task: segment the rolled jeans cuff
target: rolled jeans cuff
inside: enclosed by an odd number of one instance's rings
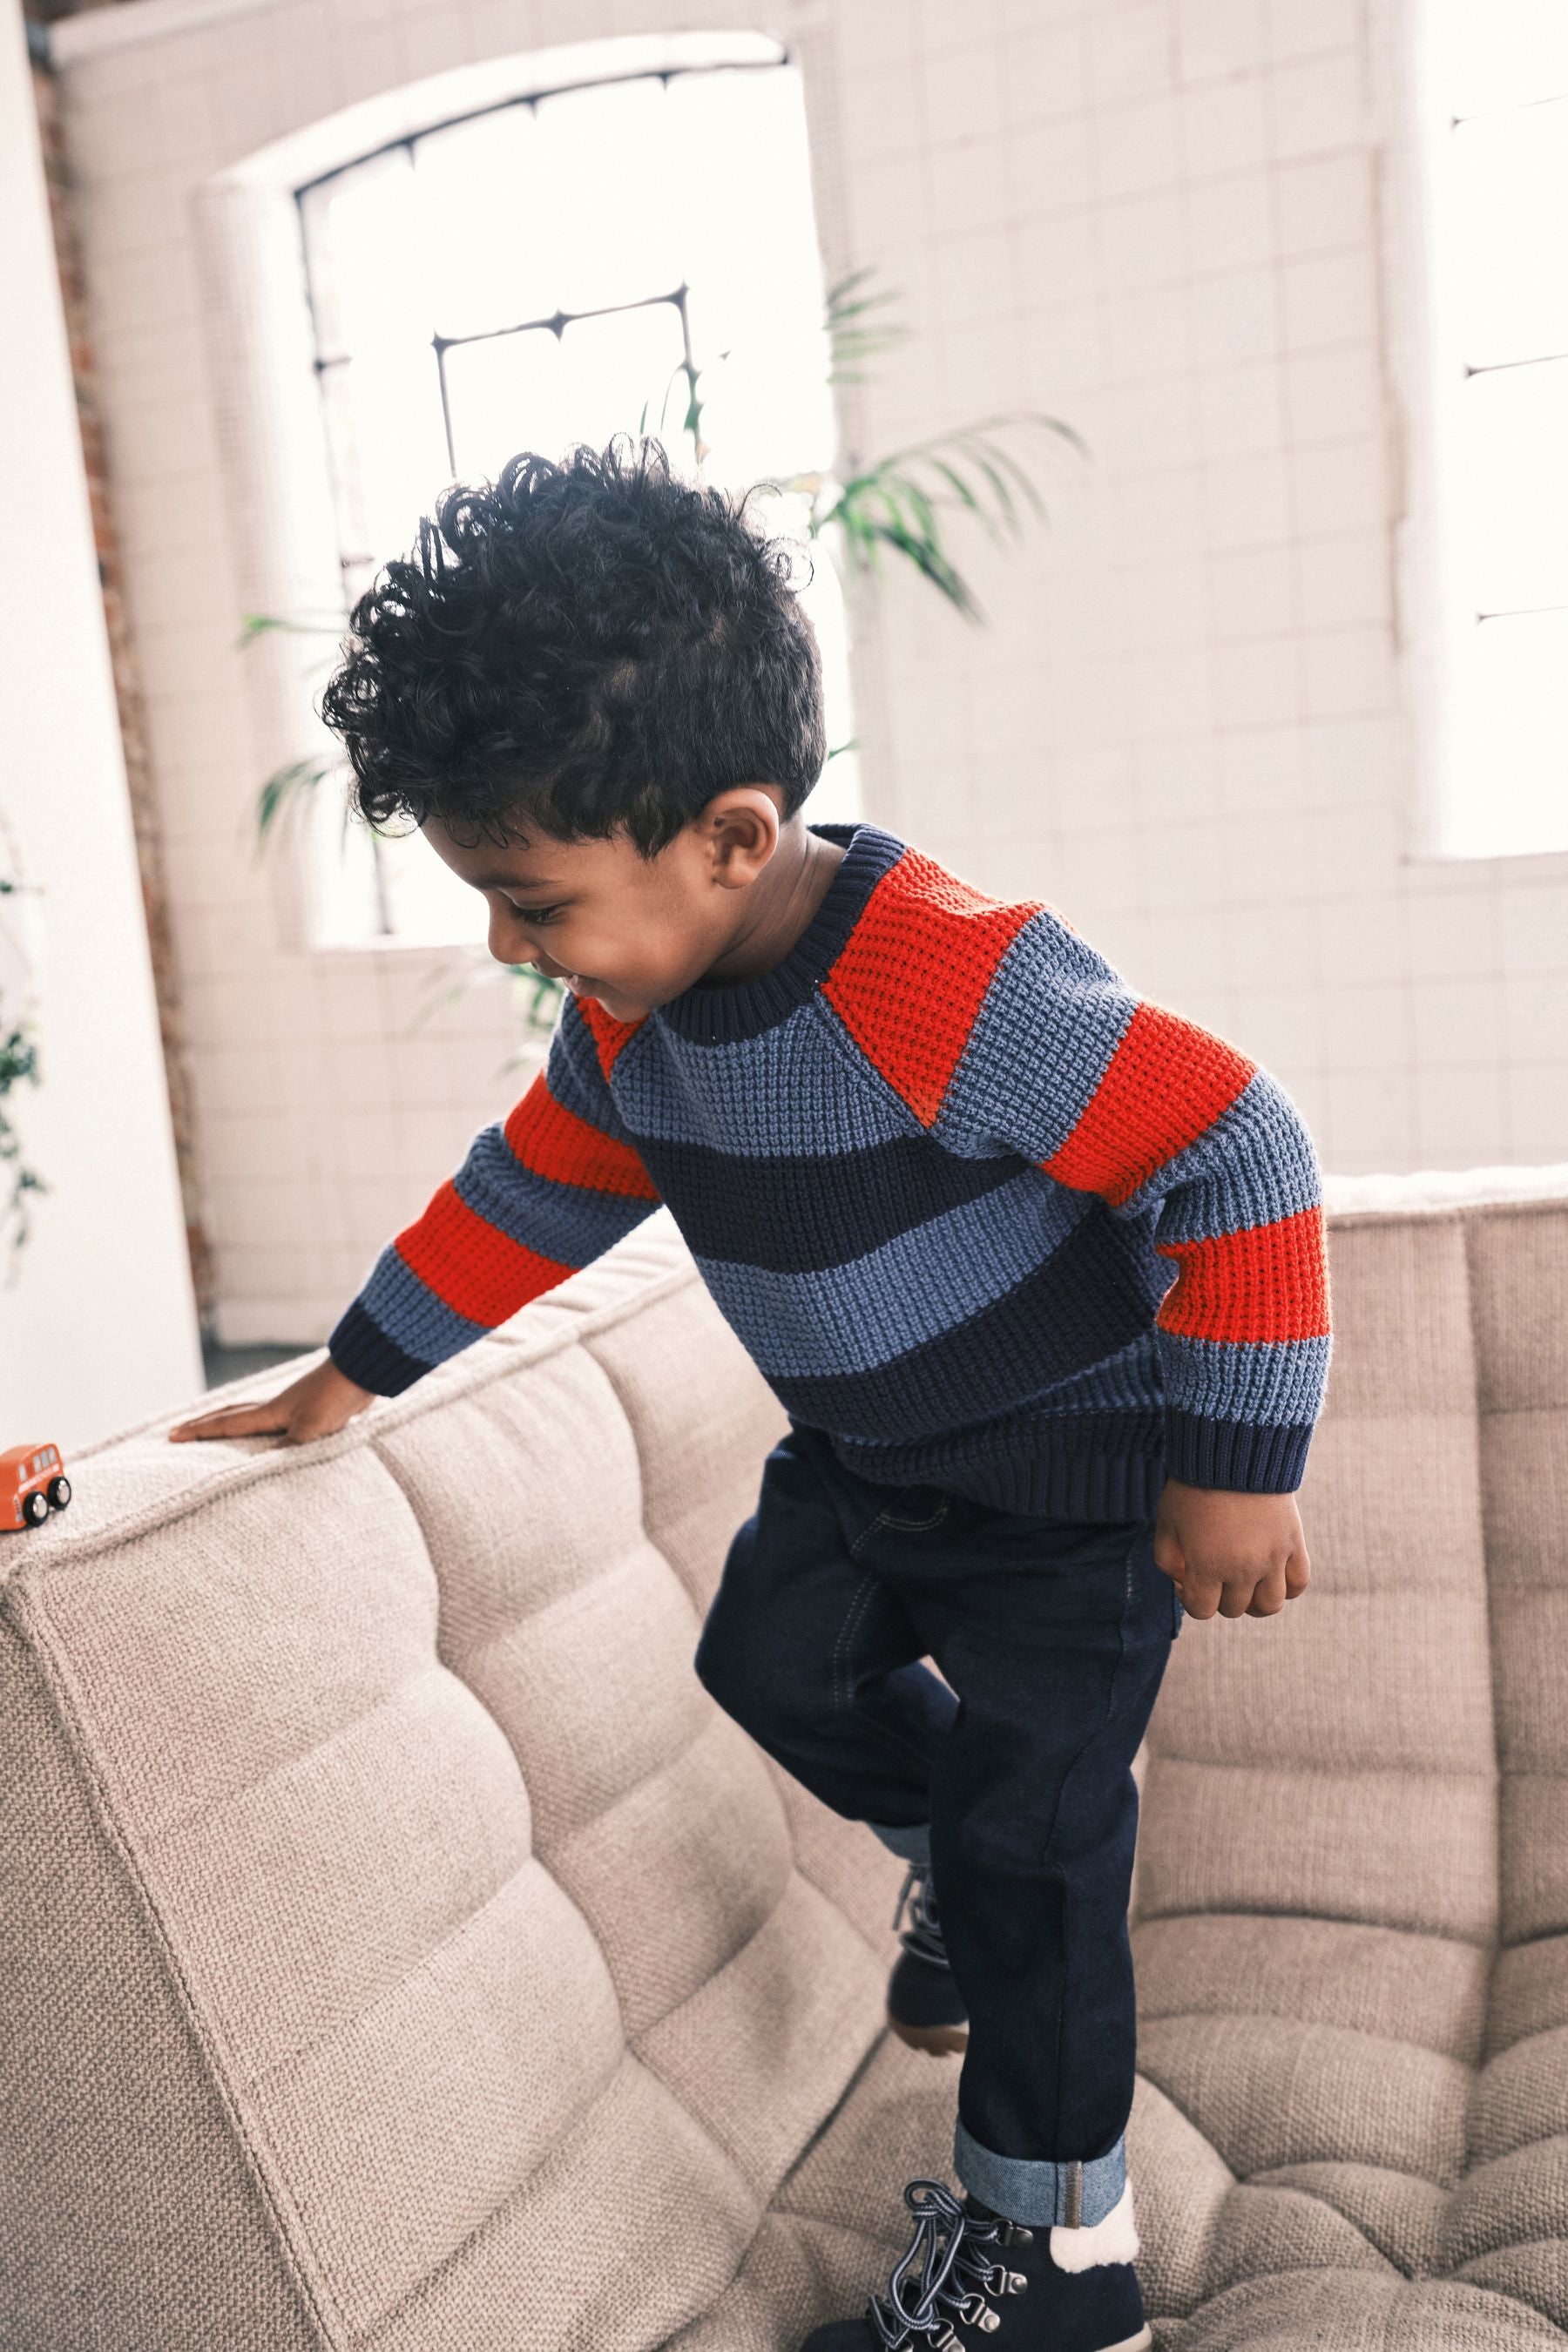
[[[964,2188],[1003,2218],[1032,2227],[1089,2228],[1104,2219],[1121,2199],[1127,2181],[1124,2137],[1107,2154],[1091,2160],[1056,2162],[1012,2158],[987,2149],[968,2132],[961,2118],[956,2126],[953,2167]]]
[[[897,1825],[868,1822],[868,1826],[880,1842],[907,1864],[920,1864],[930,1867],[930,1824]]]

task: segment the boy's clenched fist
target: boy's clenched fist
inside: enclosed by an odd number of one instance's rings
[[[1256,1494],[1200,1488],[1172,1479],[1166,1482],[1158,1506],[1153,1551],[1156,1565],[1175,1582],[1186,1612],[1196,1618],[1272,1615],[1307,1589],[1310,1563],[1295,1495]]]

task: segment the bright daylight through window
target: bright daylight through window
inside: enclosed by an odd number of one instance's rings
[[[381,151],[301,190],[300,204],[347,604],[385,559],[410,545],[417,520],[448,479],[490,477],[520,448],[552,455],[647,425],[688,472],[699,459],[687,415],[696,392],[703,478],[732,490],[831,470],[835,439],[822,271],[816,245],[800,75],[775,45],[755,40],[741,61],[593,82],[497,107]],[[480,936],[484,909],[417,841],[372,843],[353,829],[340,858],[335,827],[324,832],[329,936],[342,944],[386,937],[431,943]],[[844,609],[830,558],[820,545],[796,569],[824,651],[830,746],[851,739]],[[834,758],[809,807],[812,817],[853,814],[857,791],[852,751]],[[765,528],[804,540],[809,498],[788,492],[752,503]]]
[[[1443,608],[1439,847],[1448,855],[1491,856],[1568,849],[1568,0],[1429,0],[1424,70],[1429,133],[1434,316],[1438,367],[1436,435]]]

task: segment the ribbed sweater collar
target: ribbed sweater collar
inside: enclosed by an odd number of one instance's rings
[[[845,854],[815,915],[786,955],[768,971],[742,982],[710,986],[699,982],[654,1011],[652,1016],[695,1042],[716,1044],[753,1036],[783,1021],[813,992],[844,950],[877,883],[902,855],[906,845],[898,837],[870,824],[820,822],[806,828],[822,838],[844,845]]]

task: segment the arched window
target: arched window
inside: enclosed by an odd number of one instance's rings
[[[554,456],[579,440],[602,446],[615,431],[658,431],[675,459],[727,488],[830,471],[836,438],[800,73],[782,48],[752,39],[750,61],[669,67],[549,88],[420,131],[313,181],[298,190],[346,601],[352,603],[384,560],[410,544],[417,519],[447,479],[490,477],[520,448]],[[426,942],[475,935],[472,898],[419,843],[390,843],[363,858],[363,886],[337,895],[344,936]],[[831,563],[820,550],[805,600],[823,646],[831,745],[850,738],[845,618]],[[834,759],[811,814],[844,814],[855,805],[853,755]],[[760,503],[769,529],[804,535],[808,500],[797,493]]]

